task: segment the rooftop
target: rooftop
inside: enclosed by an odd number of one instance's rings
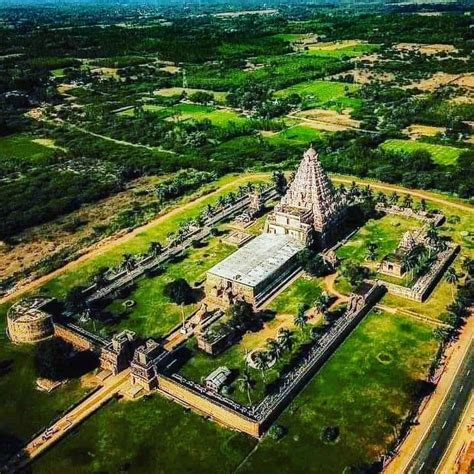
[[[273,274],[291,258],[304,248],[304,244],[285,235],[263,234],[255,238],[222,261],[210,269],[208,273],[249,286],[254,287]]]

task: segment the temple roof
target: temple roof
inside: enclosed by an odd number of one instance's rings
[[[313,213],[314,224],[316,227],[323,226],[337,213],[341,204],[337,202],[334,189],[331,182],[324,171],[319,160],[316,150],[312,146],[303,154],[303,159],[297,171],[294,179],[281,202],[281,207],[291,207],[307,209],[311,209]]]

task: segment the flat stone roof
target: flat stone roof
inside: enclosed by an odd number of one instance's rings
[[[304,248],[304,244],[286,235],[268,234],[263,234],[255,238],[235,252],[211,268],[208,272],[219,277],[252,287],[256,286],[274,273],[288,261]]]

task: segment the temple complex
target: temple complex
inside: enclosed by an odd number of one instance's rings
[[[299,268],[297,256],[306,246],[326,247],[334,237],[346,209],[345,200],[337,195],[330,181],[319,162],[317,152],[311,147],[305,153],[293,181],[281,201],[267,219],[263,234],[247,243],[234,253],[216,265],[208,271],[205,287],[207,301],[224,308],[229,306],[239,299],[243,299],[256,307],[292,277]]]
[[[327,247],[334,238],[338,224],[344,215],[346,207],[345,199],[337,195],[331,182],[324,171],[318,159],[318,155],[315,149],[311,147],[304,154],[303,159],[290,186],[285,195],[267,220],[265,228],[265,233],[287,235],[309,246],[314,245],[321,249]]]

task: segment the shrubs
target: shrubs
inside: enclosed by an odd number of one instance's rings
[[[272,439],[276,441],[280,440],[286,433],[286,429],[282,426],[277,424],[273,424],[268,431],[267,436]]]
[[[55,381],[61,381],[67,378],[69,374],[70,362],[70,356],[73,350],[72,344],[56,337],[39,342],[35,347],[34,352],[34,364],[39,377],[46,378]]]
[[[324,428],[323,429],[321,433],[321,440],[326,443],[334,443],[338,440],[340,432],[339,427],[335,426],[328,426]]]

